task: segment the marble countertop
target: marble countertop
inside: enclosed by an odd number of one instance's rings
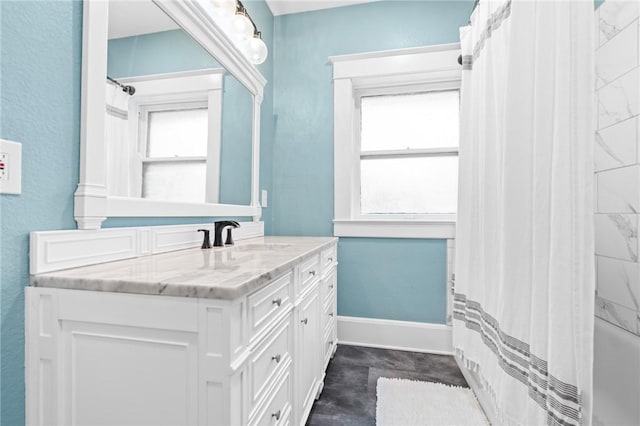
[[[338,238],[330,237],[261,237],[239,241],[233,246],[206,249],[194,248],[47,273],[31,275],[31,286],[42,287],[170,296],[227,299],[234,299],[250,293],[263,286],[298,263],[336,242]]]

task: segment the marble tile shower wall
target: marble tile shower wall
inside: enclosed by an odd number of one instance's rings
[[[596,81],[597,127],[595,142],[596,211],[595,217],[596,259],[596,315],[640,337],[640,266],[638,230],[640,218],[640,4],[637,0],[606,0],[596,11]]]

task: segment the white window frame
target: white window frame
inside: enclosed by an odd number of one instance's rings
[[[141,198],[142,186],[143,163],[155,161],[167,162],[169,159],[146,159],[146,151],[149,112],[193,108],[207,108],[209,112],[207,152],[207,157],[178,157],[174,161],[206,161],[206,174],[205,203],[219,203],[219,187],[222,117],[222,92],[224,69],[205,70],[138,77],[119,80],[124,84],[133,84],[136,89],[136,94],[131,100],[128,110],[131,140],[130,165],[130,195]]]
[[[460,50],[460,44],[452,44],[351,55],[333,56],[329,58],[333,66],[334,100],[334,236],[351,237],[416,238],[455,238],[455,215],[382,215],[373,219],[360,213],[360,121],[359,100],[363,95],[412,93],[418,91],[460,90],[461,68],[457,61]],[[457,153],[457,149],[438,149],[450,153]]]

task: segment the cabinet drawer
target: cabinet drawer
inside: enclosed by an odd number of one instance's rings
[[[336,299],[337,281],[337,274],[335,268],[329,275],[322,278],[321,287],[321,292],[323,304],[332,303],[332,301]]]
[[[337,263],[337,246],[333,245],[331,248],[326,249],[321,252],[321,264],[322,274],[324,275],[328,274],[331,270]]]
[[[300,267],[301,273],[300,287],[298,293],[301,294],[312,284],[320,277],[320,255],[314,255],[313,257],[305,261]]]
[[[333,319],[329,324],[327,331],[323,337],[323,369],[326,369],[329,362],[334,352],[335,348],[337,344],[337,330],[336,326],[337,322]]]
[[[258,346],[252,353],[249,360],[249,385],[251,398],[250,403],[251,411],[252,416],[257,404],[264,396],[284,367],[289,364],[291,357],[291,352],[293,337],[291,325],[291,314],[286,317],[284,321],[277,325]]]
[[[259,333],[265,329],[279,314],[290,307],[291,303],[291,287],[293,274],[290,272],[277,279],[264,288],[249,296],[248,301],[249,329],[250,342],[255,341]]]
[[[333,322],[336,318],[335,308],[335,304],[332,302],[323,304],[322,314],[322,321],[321,319],[322,329],[323,335],[327,333],[329,328]]]
[[[285,425],[289,420],[292,408],[291,400],[292,392],[292,384],[289,366],[286,371],[278,381],[278,383],[265,403],[262,409],[249,423],[251,425]]]

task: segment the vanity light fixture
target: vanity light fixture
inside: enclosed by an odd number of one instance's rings
[[[257,28],[255,23],[240,0],[211,0],[213,7],[213,17],[231,37],[239,48],[253,64],[261,64],[266,60],[268,53],[267,46],[261,38],[261,33]]]
[[[268,50],[266,45],[261,38],[261,33],[258,31],[254,32],[254,36],[250,39],[247,42],[245,53],[249,58],[251,62],[255,64],[259,64],[263,63],[266,59],[268,54]]]
[[[235,0],[211,0],[213,7],[213,13],[216,18],[228,19],[235,14],[236,8],[236,4]]]
[[[249,38],[253,37],[254,31],[254,25],[252,20],[248,16],[245,9],[244,9],[239,2],[238,8],[231,22],[233,36],[242,43],[247,41]]]

